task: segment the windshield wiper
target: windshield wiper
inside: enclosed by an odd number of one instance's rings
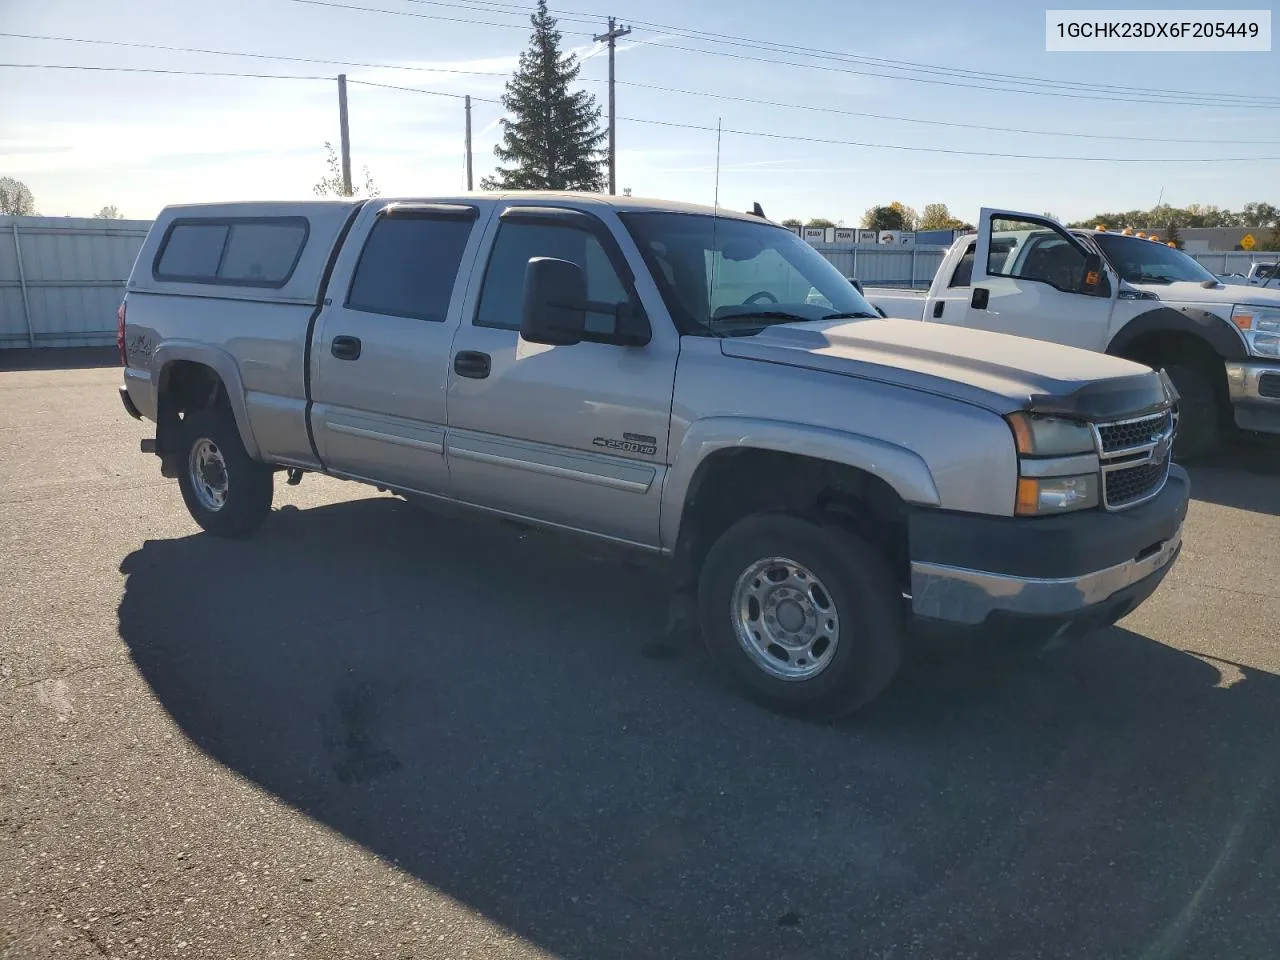
[[[1177,278],[1148,274],[1144,273],[1140,273],[1135,276],[1127,279],[1131,282],[1168,283],[1174,282]]]
[[[840,312],[828,314],[822,317],[823,321],[842,319],[859,319],[863,318],[874,319],[879,319],[878,314],[858,311],[859,312]]]

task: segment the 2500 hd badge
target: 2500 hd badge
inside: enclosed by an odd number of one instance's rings
[[[593,439],[593,445],[626,453],[634,453],[646,456],[656,456],[656,437],[631,433],[624,433],[621,440],[604,437],[597,437]]]

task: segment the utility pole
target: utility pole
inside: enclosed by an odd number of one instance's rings
[[[340,128],[341,161],[344,196],[352,196],[350,146],[347,100],[347,78],[345,74],[339,74],[338,81]]]
[[[472,142],[472,126],[471,97],[467,94],[464,101],[465,105],[465,143],[466,165],[466,188],[470,193],[473,189]]]
[[[610,16],[608,20],[608,31],[604,34],[593,37],[596,42],[607,42],[609,59],[608,76],[609,132],[609,174],[608,183],[610,196],[616,194],[616,120],[615,97],[615,41],[631,33],[631,28],[618,28],[614,17]]]

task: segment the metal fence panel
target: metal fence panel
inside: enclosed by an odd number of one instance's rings
[[[0,216],[0,348],[111,345],[115,337],[115,314],[134,260],[152,222],[77,218]]]
[[[948,248],[929,246],[891,247],[857,246],[820,243],[813,246],[846,276],[858,279],[865,286],[928,287]]]

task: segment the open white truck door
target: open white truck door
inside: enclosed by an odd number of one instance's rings
[[[981,209],[968,298],[963,323],[968,326],[1095,350],[1105,350],[1118,281],[1103,260],[1088,250],[1059,223],[1039,215],[987,208]]]

